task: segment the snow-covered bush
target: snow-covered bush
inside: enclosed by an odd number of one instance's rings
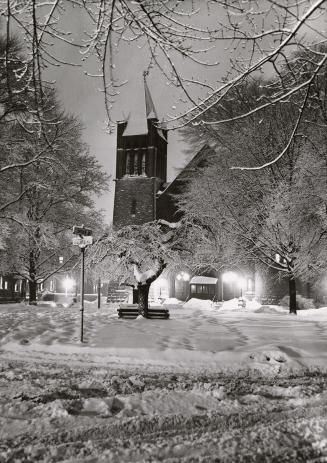
[[[300,310],[315,309],[316,307],[314,303],[313,299],[307,298],[304,297],[299,294],[298,293],[296,297],[297,303],[297,309]],[[280,300],[280,305],[289,307],[289,303],[290,297],[287,295]]]

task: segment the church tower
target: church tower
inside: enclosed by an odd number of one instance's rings
[[[167,168],[167,131],[157,128],[158,118],[144,75],[144,99],[142,99],[142,107],[137,108],[137,114],[130,114],[126,121],[117,122],[117,143],[115,191],[113,225],[115,229],[132,224],[138,225],[157,219],[157,193],[162,184],[166,182]]]

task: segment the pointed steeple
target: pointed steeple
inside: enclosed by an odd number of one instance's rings
[[[147,85],[146,78],[147,73],[145,72],[143,73],[144,81],[145,100],[146,110],[146,115],[147,119],[158,119],[154,104],[148,87]]]
[[[128,136],[143,135],[148,134],[148,125],[147,120],[152,119],[158,119],[154,104],[148,87],[146,82],[146,78],[147,72],[143,72],[144,88],[144,99],[139,106],[132,111],[126,121],[127,123],[126,127],[123,134],[124,137]]]

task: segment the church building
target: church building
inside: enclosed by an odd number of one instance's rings
[[[157,202],[157,193],[167,181],[167,131],[157,128],[158,117],[146,82],[144,78],[144,100],[143,117],[136,119],[132,114],[126,121],[118,122],[117,133],[116,179],[113,224],[114,228],[120,228],[127,225],[133,224],[137,225],[158,219]]]
[[[180,217],[175,200],[175,196],[181,193],[189,173],[197,167],[203,165],[210,149],[208,146],[204,146],[171,183],[167,183],[167,131],[158,127],[158,117],[147,83],[144,77],[144,98],[142,102],[142,107],[138,109],[137,118],[133,113],[125,120],[117,123],[117,145],[115,191],[113,222],[113,227],[117,229],[131,224],[138,225],[158,219],[164,219],[171,222],[177,221]],[[182,300],[192,296],[206,299],[218,299],[222,297],[223,289],[221,285],[219,275],[202,277],[201,284],[194,283],[186,267],[175,275],[171,275],[167,278],[163,276],[151,285],[152,292],[156,293],[154,297],[176,297]],[[225,287],[225,296],[233,297],[227,293],[229,288]],[[241,295],[239,291],[234,289],[235,296]],[[204,281],[205,277],[209,281]]]

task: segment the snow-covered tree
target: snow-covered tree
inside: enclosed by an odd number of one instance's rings
[[[67,269],[68,263],[75,264],[77,250],[72,247],[72,226],[84,223],[102,231],[102,215],[95,211],[93,197],[106,189],[108,178],[97,161],[89,152],[81,137],[81,126],[77,119],[66,115],[55,109],[56,103],[52,98],[51,115],[49,121],[46,140],[33,131],[28,134],[19,126],[14,129],[14,136],[22,138],[22,159],[25,163],[34,158],[37,151],[46,153],[42,160],[28,164],[17,174],[16,168],[6,171],[6,181],[13,194],[20,198],[3,211],[0,217],[10,230],[10,237],[7,238],[5,254],[7,258],[2,260],[2,267],[5,263],[5,270],[21,275],[29,281],[30,303],[35,303],[37,284],[46,279],[60,268]],[[58,256],[62,254],[65,258],[63,265],[59,264]]]
[[[21,73],[29,67],[33,70],[29,88],[34,92],[36,105],[42,101],[44,77],[50,68],[69,65],[78,67],[85,64],[84,71],[101,82],[108,116],[112,120],[112,106],[124,82],[122,61],[134,50],[144,58],[147,68],[161,74],[166,81],[179,91],[179,114],[167,117],[169,128],[177,128],[193,122],[207,124],[206,112],[219,103],[223,105],[226,99],[249,78],[255,77],[261,72],[271,77],[268,87],[270,91],[264,99],[259,98],[250,113],[255,112],[270,105],[287,102],[295,95],[300,103],[290,136],[294,137],[307,100],[306,96],[314,78],[319,75],[327,59],[326,50],[312,46],[326,42],[326,0],[301,0],[277,2],[273,0],[204,0],[138,0],[134,1],[118,0],[50,0],[46,2],[39,0],[27,0],[23,2],[8,0],[0,4],[0,17],[6,18],[6,36],[10,37],[13,30],[21,32],[27,52]],[[314,54],[315,60],[309,59],[310,66],[305,79],[299,79],[299,75],[293,72],[296,49]],[[78,16],[85,27],[84,37],[67,27],[71,15]],[[65,46],[81,52],[82,62],[66,60],[62,53]],[[233,119],[243,119],[249,113],[241,110],[233,115]],[[221,114],[213,123],[220,124],[227,119]],[[228,73],[224,79],[220,69],[228,65]],[[38,110],[38,117],[42,120],[42,113]]]
[[[176,268],[181,262],[182,257],[187,251],[185,243],[185,235],[186,225],[182,223],[171,223],[161,220],[140,225],[134,225],[126,226],[116,231],[112,230],[98,241],[88,252],[88,267],[92,268],[106,278],[116,280],[120,283],[136,286],[138,291],[139,309],[140,314],[147,318],[149,290],[151,285],[167,267],[171,269]]]
[[[310,257],[314,259],[319,241],[324,242],[326,219],[322,213],[326,203],[326,176],[321,167],[325,161],[326,143],[322,137],[318,138],[316,125],[313,131],[310,125],[300,124],[301,136],[294,138],[288,143],[297,115],[296,101],[270,106],[260,113],[254,113],[245,120],[234,120],[222,126],[199,126],[186,129],[185,134],[189,142],[209,141],[215,152],[208,161],[208,166],[198,171],[190,183],[184,196],[180,202],[181,208],[186,217],[202,224],[205,235],[211,237],[211,244],[201,258],[206,256],[217,265],[234,261],[235,263],[258,262],[285,274],[289,278],[290,301],[290,311],[296,314],[296,298],[295,277],[300,276],[308,277],[308,268],[314,268],[314,262],[309,263]],[[260,93],[265,98],[259,81],[243,87],[243,92],[237,90],[226,106],[213,108],[213,112],[228,114],[242,106],[251,110]],[[263,164],[281,150],[288,144],[288,149],[278,163],[270,164],[263,170],[235,170],[230,168],[245,159],[248,165]],[[216,118],[208,112],[208,117]]]

